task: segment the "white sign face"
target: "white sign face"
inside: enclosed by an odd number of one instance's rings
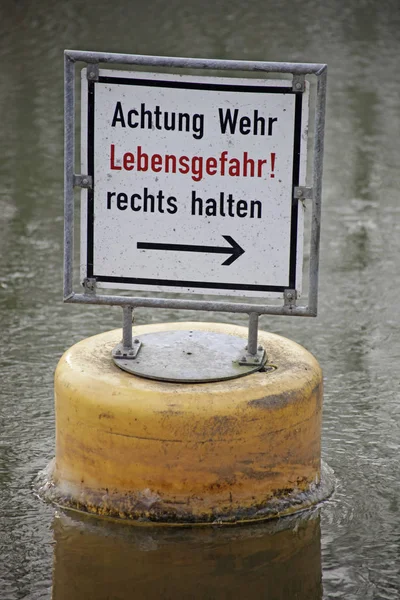
[[[284,289],[301,290],[303,231],[303,205],[294,196],[294,187],[305,184],[305,170],[308,116],[308,87],[304,93],[293,93],[291,81],[198,77],[105,70],[100,70],[98,82],[87,82],[85,69],[82,74],[82,172],[93,177],[93,190],[83,190],[82,217],[81,276],[96,278],[98,287],[243,296],[282,297]]]

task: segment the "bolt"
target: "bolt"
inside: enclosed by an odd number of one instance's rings
[[[135,344],[139,344],[140,343],[139,339],[136,338],[134,341]]]
[[[115,351],[115,355],[120,356],[121,354],[121,350],[118,349]]]
[[[263,348],[260,344],[258,347],[258,351],[262,351],[263,349]]]
[[[128,355],[131,356],[133,356],[134,352],[135,351],[131,350],[129,352],[128,350]]]
[[[300,189],[297,190],[297,195],[298,197],[302,197],[303,195],[303,191]]]
[[[87,178],[83,178],[82,180],[82,184],[85,185],[89,184],[88,183],[88,179]]]
[[[246,356],[243,356],[241,360],[243,361],[241,362],[247,362],[247,360]]]
[[[301,82],[297,82],[295,85],[295,88],[299,90],[302,89],[302,84]]]
[[[91,80],[92,79],[95,77],[95,73],[91,71],[88,72],[88,76]]]

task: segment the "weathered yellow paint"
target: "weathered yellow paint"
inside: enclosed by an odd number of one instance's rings
[[[55,377],[56,421],[56,458],[52,475],[60,503],[99,514],[157,521],[193,522],[231,519],[238,520],[266,517],[262,510],[276,500],[308,490],[320,479],[320,439],[322,392],[322,372],[315,358],[301,346],[285,338],[261,331],[258,339],[267,350],[268,362],[278,367],[270,372],[259,372],[233,380],[203,384],[178,384],[146,380],[120,370],[111,360],[111,350],[121,337],[121,330],[115,330],[86,339],[69,349],[60,360]],[[247,328],[221,324],[197,323],[172,323],[135,327],[135,335],[172,329],[200,329],[247,337]]]

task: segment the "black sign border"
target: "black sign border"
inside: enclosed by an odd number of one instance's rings
[[[123,284],[188,288],[270,292],[282,293],[287,289],[296,290],[296,274],[298,226],[298,210],[299,200],[295,197],[294,190],[299,184],[301,143],[302,102],[303,94],[285,86],[268,86],[202,83],[184,81],[152,80],[110,76],[99,76],[98,82],[88,81],[87,128],[87,156],[88,174],[92,179],[92,187],[88,189],[87,206],[87,260],[86,275],[88,279],[94,278],[98,282],[117,284]],[[256,285],[246,284],[154,279],[123,277],[103,276],[94,274],[94,190],[95,184],[94,175],[95,159],[94,155],[95,143],[94,135],[95,115],[95,85],[110,83],[128,85],[220,91],[283,94],[295,94],[295,113],[294,126],[292,184],[289,266],[289,281],[287,286]]]

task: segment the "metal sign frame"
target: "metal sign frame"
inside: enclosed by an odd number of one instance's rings
[[[258,317],[263,314],[301,316],[316,316],[317,312],[322,178],[327,64],[287,63],[150,56],[65,50],[65,149],[64,178],[65,182],[64,197],[64,302],[122,306],[124,310],[124,347],[133,345],[126,327],[133,309],[139,307],[182,309],[244,313],[250,315],[249,332],[250,354],[254,355],[257,350],[257,339]],[[310,251],[308,281],[308,305],[298,305],[295,290],[285,289],[283,306],[251,303],[144,297],[96,294],[96,279],[85,280],[84,293],[75,293],[73,289],[74,204],[74,187],[91,188],[92,182],[88,174],[74,174],[75,156],[75,66],[78,62],[86,64],[88,80],[97,81],[100,64],[176,68],[245,72],[292,75],[292,91],[298,93],[304,92],[305,75],[314,75],[317,79],[314,121],[314,143],[312,155],[312,187],[294,187],[293,199],[310,200],[312,205]]]

